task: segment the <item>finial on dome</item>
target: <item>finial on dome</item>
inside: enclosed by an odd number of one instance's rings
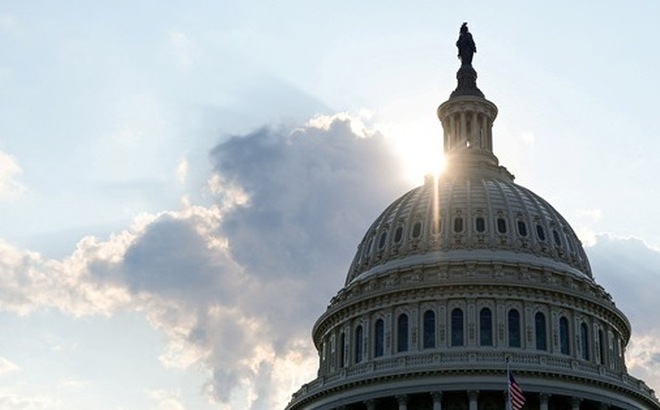
[[[459,38],[456,43],[458,50],[458,57],[462,62],[462,66],[471,66],[474,53],[476,53],[476,45],[471,34],[468,29],[467,22],[464,22],[461,27],[460,30]]]
[[[458,57],[461,61],[461,66],[457,73],[458,86],[455,91],[451,94],[450,98],[467,95],[480,97],[484,98],[484,94],[479,90],[476,84],[477,74],[472,65],[473,56],[476,51],[476,45],[472,36],[467,27],[467,21],[461,25],[459,37],[456,43],[458,50]]]

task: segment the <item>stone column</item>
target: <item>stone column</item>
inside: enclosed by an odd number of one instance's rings
[[[442,392],[432,392],[431,395],[433,402],[433,410],[442,410]]]
[[[376,400],[374,399],[371,399],[364,401],[365,407],[366,405],[367,410],[376,410]]]
[[[454,148],[454,144],[456,143],[456,120],[452,114],[449,118],[449,145],[445,145],[446,148],[450,149]]]
[[[397,394],[396,399],[398,403],[398,409],[401,410],[407,410],[408,395],[398,395]]]
[[[545,393],[541,393],[539,394],[540,410],[548,410],[548,404],[550,396],[550,394]]]
[[[478,399],[479,391],[475,390],[471,390],[466,393],[468,393],[469,403],[469,410],[478,410]]]
[[[582,401],[582,399],[577,397],[573,397],[572,402],[572,410],[578,410],[580,409],[580,405]]]

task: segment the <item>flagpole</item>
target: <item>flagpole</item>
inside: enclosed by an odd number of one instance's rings
[[[508,355],[506,358],[506,377],[507,395],[506,410],[512,410],[511,394],[510,383],[510,366],[509,364],[510,358]]]

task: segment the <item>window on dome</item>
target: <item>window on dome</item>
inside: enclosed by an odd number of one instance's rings
[[[536,347],[537,350],[543,350],[543,351],[547,350],[547,338],[546,319],[544,314],[538,311],[535,316],[535,325]]]
[[[492,315],[492,311],[488,308],[482,308],[480,312],[480,325],[479,329],[480,335],[480,346],[493,346],[493,338]]]
[[[360,363],[362,360],[363,337],[363,327],[360,325],[356,328],[355,333],[355,363]]]
[[[458,233],[463,231],[463,218],[461,217],[456,217],[454,220],[454,232]]]
[[[485,230],[485,219],[482,217],[477,217],[476,220],[476,231],[480,233],[484,232]]]
[[[378,357],[383,356],[384,352],[384,323],[383,319],[378,319],[375,323],[374,334],[375,332],[374,345],[374,357]]]
[[[545,232],[543,226],[539,225],[536,226],[537,234],[539,240],[544,241],[545,241],[546,237],[545,236]]]
[[[605,358],[604,360],[605,354],[605,347],[604,332],[600,329],[599,328],[598,335],[599,355],[599,364],[605,364]]]
[[[558,232],[556,231],[558,230],[553,229],[553,238],[556,246],[561,246],[561,240]]]
[[[431,310],[427,310],[423,316],[423,348],[435,348],[435,325],[436,327],[435,313]]]
[[[412,234],[413,238],[418,238],[421,234],[421,222],[416,222],[413,227],[413,231]]]
[[[451,346],[463,346],[464,342],[464,330],[463,311],[458,308],[454,308],[451,313]]]
[[[397,243],[401,241],[403,232],[403,228],[404,227],[398,226],[395,232],[394,241]]]
[[[581,335],[580,339],[581,345],[581,358],[585,360],[589,360],[589,341],[588,328],[586,324],[587,323],[582,323],[580,327],[580,331]]]
[[[385,245],[387,236],[387,232],[383,232],[380,236],[379,240],[379,244],[378,245],[379,249],[382,249]]]
[[[405,313],[398,316],[397,327],[397,352],[404,352],[408,350],[408,317]]]
[[[561,317],[559,321],[560,345],[560,352],[566,355],[570,355],[570,346],[569,325],[567,317]]]
[[[575,252],[573,241],[570,235],[571,234],[567,235],[567,240],[569,248],[571,253]]]
[[[515,309],[511,309],[508,313],[508,329],[509,343],[509,347],[521,347],[521,341],[520,318],[520,313]]]
[[[342,368],[345,366],[345,334],[342,332],[340,336],[339,349],[339,367]]]
[[[498,218],[497,221],[497,228],[499,233],[501,234],[505,234],[507,231],[506,220],[503,218]]]
[[[525,222],[523,221],[518,221],[517,223],[518,231],[519,235],[525,237],[527,236],[527,227]]]

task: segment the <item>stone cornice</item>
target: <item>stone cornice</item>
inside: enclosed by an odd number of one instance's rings
[[[472,298],[501,296],[511,300],[516,299],[539,302],[583,311],[600,317],[614,324],[619,330],[626,344],[630,336],[630,325],[626,317],[613,303],[610,296],[603,288],[587,278],[574,276],[546,269],[540,269],[522,264],[502,264],[465,261],[458,263],[438,263],[431,265],[413,266],[371,277],[368,281],[360,282],[343,289],[331,302],[327,310],[318,320],[313,328],[314,341],[318,349],[320,345],[320,336],[330,328],[350,318],[381,308],[395,304],[399,305],[425,299],[455,298],[460,297]]]
[[[548,390],[548,380],[552,380],[553,385],[561,384],[564,393],[584,394],[584,386],[591,386],[603,392],[617,392],[625,397],[618,399],[626,401],[632,399],[645,404],[653,409],[660,409],[660,405],[650,389],[645,383],[623,372],[614,372],[603,367],[566,358],[562,359],[546,355],[494,350],[488,353],[466,350],[460,352],[423,354],[415,358],[405,357],[392,357],[350,367],[330,375],[318,378],[305,385],[297,392],[293,394],[292,400],[287,409],[298,409],[321,397],[352,389],[362,385],[376,385],[387,381],[404,380],[409,383],[414,378],[445,377],[450,376],[455,379],[464,376],[469,376],[469,381],[462,381],[456,390],[479,386],[483,387],[485,376],[500,375],[505,381],[504,358],[509,356],[511,365],[516,368],[516,375],[519,380],[526,380],[527,385],[526,392],[542,392]],[[535,379],[542,380],[542,383],[534,383]]]

